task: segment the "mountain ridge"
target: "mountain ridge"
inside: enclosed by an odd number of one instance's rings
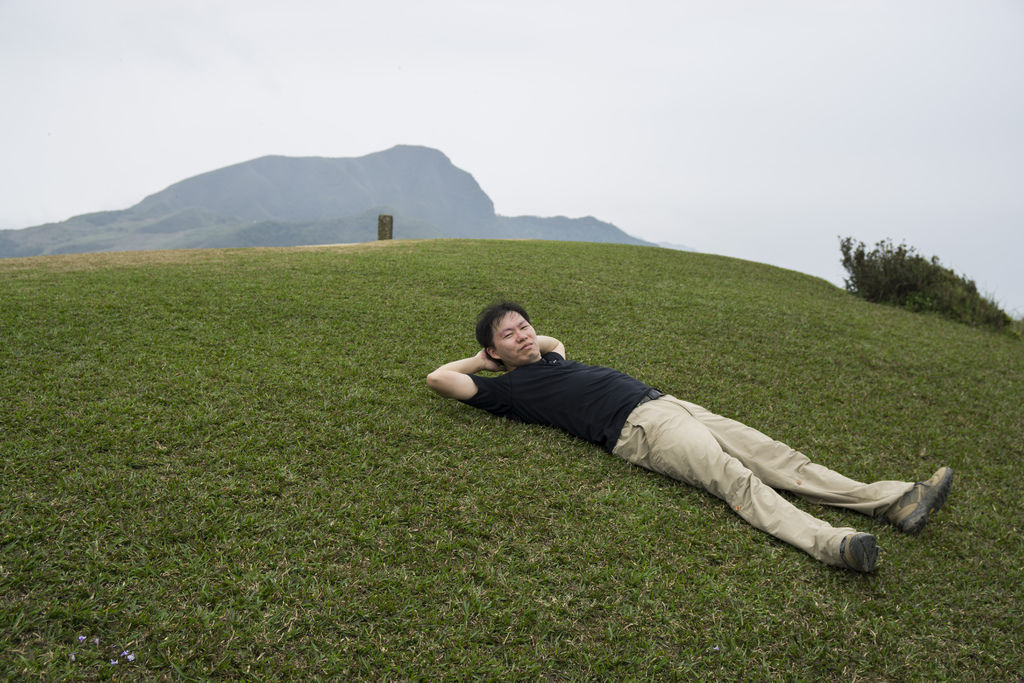
[[[423,146],[401,145],[360,157],[296,157],[268,155],[191,176],[147,196],[130,208],[77,215],[64,221],[0,233],[0,257],[82,252],[210,247],[275,246],[371,241],[376,238],[376,215],[385,212],[395,216],[395,237],[410,238],[455,237],[484,238],[516,238],[650,244],[591,216],[581,218],[496,215],[492,201],[469,172],[456,167],[441,151]]]

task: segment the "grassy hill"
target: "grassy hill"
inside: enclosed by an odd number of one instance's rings
[[[1019,676],[1024,658],[1020,482],[1024,469],[1024,345],[1018,340],[862,301],[821,280],[774,267],[709,255],[621,245],[441,240],[317,248],[93,254],[0,260],[0,678],[130,677],[587,678],[1005,679]],[[571,357],[620,369],[786,441],[826,464],[860,479],[921,479],[945,463],[959,472],[951,499],[919,538],[852,513],[797,502],[832,523],[875,533],[883,549],[878,571],[866,576],[830,568],[746,525],[716,498],[636,468],[559,432],[509,423],[429,393],[422,378],[440,363],[475,352],[471,321],[479,308],[500,295],[520,299],[540,331],[563,339]]]

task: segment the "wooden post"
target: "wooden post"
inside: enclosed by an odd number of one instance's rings
[[[393,237],[393,216],[382,214],[378,216],[378,240],[391,240]]]

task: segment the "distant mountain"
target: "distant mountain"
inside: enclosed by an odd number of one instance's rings
[[[593,218],[506,217],[495,215],[493,203],[470,174],[458,168],[439,150],[416,146],[398,146],[359,158],[336,158],[267,156],[188,178],[142,200],[129,209],[84,214],[61,222],[0,233],[0,257],[79,252],[220,247],[281,246],[371,241],[376,239],[378,213],[393,214],[395,238],[518,238],[647,244],[612,225]]]
[[[690,246],[676,243],[664,242],[660,242],[656,245],[669,249],[683,251],[693,252],[698,251]]]

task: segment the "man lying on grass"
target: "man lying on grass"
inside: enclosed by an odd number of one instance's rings
[[[477,319],[476,336],[482,348],[476,355],[442,365],[427,376],[428,386],[438,394],[522,422],[555,427],[596,444],[629,462],[703,489],[726,501],[746,522],[802,550],[825,564],[862,572],[873,571],[879,553],[874,536],[848,528],[836,528],[795,507],[774,489],[794,491],[813,501],[850,509],[890,522],[905,533],[919,534],[930,514],[941,507],[951,489],[953,470],[943,466],[926,482],[879,481],[865,485],[810,461],[805,455],[749,427],[659,391],[619,371],[567,360],[563,343],[551,337],[537,335],[524,308],[508,301],[485,308]],[[478,376],[481,371],[505,372],[497,376]]]

